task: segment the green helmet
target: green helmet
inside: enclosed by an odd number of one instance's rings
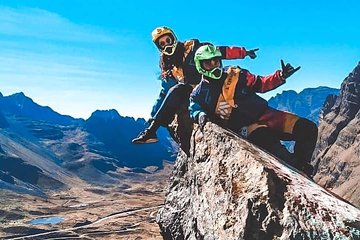
[[[210,70],[207,70],[203,68],[202,63],[203,60],[209,60],[213,58],[220,58],[221,60],[222,55],[219,49],[216,47],[212,45],[206,45],[199,47],[195,53],[194,59],[196,68],[199,73],[205,76],[209,77],[213,79],[218,79],[221,77],[223,69],[221,64],[220,67],[216,67]]]

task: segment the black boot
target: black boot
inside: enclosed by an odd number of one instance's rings
[[[281,144],[279,139],[277,138],[275,133],[269,128],[259,128],[254,131],[249,135],[248,139],[252,142],[265,149],[288,164],[300,171],[304,173],[308,177],[312,180],[314,168],[309,162],[306,162],[302,159],[297,158],[295,154],[291,154],[286,148],[285,146]]]
[[[287,162],[291,165],[291,166],[295,168],[306,175],[308,178],[313,179],[314,172],[314,168],[309,162],[305,162],[301,160],[298,159],[293,155],[291,160]]]
[[[314,168],[310,163],[306,163],[302,166],[301,171],[303,172],[311,179],[313,179],[314,173]]]
[[[300,118],[294,125],[293,135],[295,140],[294,155],[294,160],[296,160],[298,167],[296,168],[305,173],[308,177],[312,179],[314,172],[314,167],[310,164],[312,155],[315,147],[318,134],[318,129],[315,123],[309,120],[304,118]]]
[[[157,137],[156,132],[160,125],[154,120],[150,125],[149,128],[145,129],[144,131],[140,133],[138,137],[133,139],[132,142],[132,143],[136,144],[147,143],[154,143],[158,142],[158,138]]]

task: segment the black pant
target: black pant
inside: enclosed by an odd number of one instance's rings
[[[164,126],[166,126],[174,120],[175,114],[182,110],[184,110],[188,108],[189,104],[189,98],[192,91],[192,86],[188,84],[183,84],[179,83],[171,88],[170,89],[167,94],[159,109],[155,115],[154,118],[155,121]]]
[[[248,140],[253,143],[267,150],[276,156],[287,162],[291,163],[294,167],[298,168],[305,164],[310,162],[315,146],[318,134],[318,130],[316,125],[311,121],[307,119],[303,118],[299,118],[295,123],[291,134],[286,134],[285,138],[282,133],[268,127],[260,127],[255,130],[248,136]],[[294,154],[289,153],[281,143],[280,140],[295,140]]]
[[[157,112],[154,117],[154,121],[152,126],[156,126],[151,130],[155,130],[161,125],[167,127],[174,119],[177,113],[177,126],[173,128],[172,127],[168,128],[170,134],[175,141],[179,144],[181,149],[188,155],[189,155],[191,133],[192,131],[192,122],[190,118],[188,109],[189,103],[189,98],[192,91],[192,86],[187,84],[177,84],[169,90],[165,98]]]

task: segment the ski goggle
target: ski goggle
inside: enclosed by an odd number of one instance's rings
[[[206,59],[201,61],[201,67],[205,70],[210,71],[215,68],[221,67],[221,59],[218,57],[214,57],[216,58]]]
[[[159,41],[158,40],[158,44],[163,50],[165,46],[173,44],[173,39],[168,36],[166,36],[166,38]]]
[[[155,43],[157,47],[163,54],[168,55],[172,55],[175,51],[177,44],[176,38],[172,35],[171,34],[167,34],[165,35],[160,37]]]
[[[166,49],[164,48],[167,46],[174,45],[175,41],[174,37],[170,34],[167,34],[162,36],[155,42],[157,46],[160,50]]]
[[[203,75],[211,78],[216,80],[221,78],[223,71],[221,59],[220,57],[213,57],[215,58],[201,60],[200,63],[202,70],[203,71],[201,71]]]

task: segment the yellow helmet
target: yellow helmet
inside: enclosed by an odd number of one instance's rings
[[[177,39],[174,33],[170,28],[163,26],[164,27],[159,27],[155,28],[152,32],[152,40],[156,45],[161,52],[166,55],[172,55],[175,51],[177,44]],[[157,41],[159,38],[167,34],[170,36],[172,43],[164,47],[161,47]]]
[[[175,38],[175,35],[173,31],[169,28],[164,26],[165,27],[159,27],[155,28],[152,32],[152,41],[154,42],[160,37],[166,34],[170,34],[174,36]]]

